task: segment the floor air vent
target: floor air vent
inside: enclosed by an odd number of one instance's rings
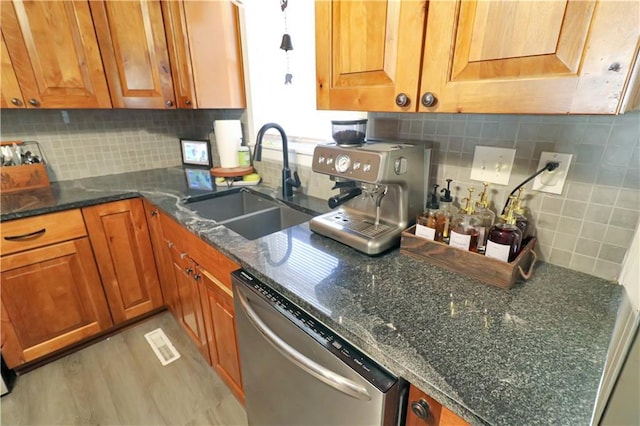
[[[161,328],[159,328],[144,335],[149,344],[163,366],[164,366],[180,358],[180,355]]]

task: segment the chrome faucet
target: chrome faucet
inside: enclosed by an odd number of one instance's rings
[[[293,178],[289,169],[288,152],[288,141],[284,129],[279,125],[275,123],[266,123],[258,131],[254,154],[254,161],[261,161],[262,143],[263,137],[267,130],[272,128],[277,130],[280,133],[282,141],[283,162],[282,177],[282,189],[284,198],[288,198],[293,196],[293,187],[299,188],[301,184],[297,171],[293,173]]]

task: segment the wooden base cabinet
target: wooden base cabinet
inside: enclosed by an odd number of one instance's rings
[[[163,299],[159,283],[147,224],[141,199],[131,199],[102,204],[82,209],[83,214],[113,318],[116,324],[134,318],[163,306]]]
[[[12,241],[12,246],[3,247],[3,253],[14,252],[2,256],[0,270],[0,296],[2,301],[1,322],[2,353],[8,366],[14,368],[91,337],[108,328],[113,324],[94,258],[89,240],[86,236],[76,237],[78,232],[86,233],[80,212],[74,211],[58,213],[3,223],[2,230],[3,241]],[[24,250],[15,247],[24,241]],[[60,228],[67,228],[65,232],[59,233]],[[43,228],[42,223],[49,223]]]
[[[237,345],[231,276],[231,272],[240,268],[237,264],[165,215],[156,211],[159,218],[165,253],[169,253],[168,260],[172,272],[166,277],[164,286],[176,289],[176,305],[172,311],[187,333],[198,347],[205,358],[229,387],[240,402],[244,404],[244,394],[242,389],[241,372]],[[149,206],[148,211],[155,211]]]
[[[406,426],[468,426],[469,424],[464,420],[423,392],[419,389],[412,385],[410,389],[406,423]]]
[[[237,336],[232,291],[211,274],[202,268],[198,268],[198,273],[200,284],[200,293],[207,335],[207,342],[212,366],[227,384],[239,400],[244,403],[239,358],[237,347]]]

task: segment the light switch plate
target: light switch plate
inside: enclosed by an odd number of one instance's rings
[[[483,182],[487,182],[502,185],[508,185],[512,169],[516,151],[515,149],[484,146],[476,146],[475,150],[470,179]]]
[[[556,194],[561,194],[567,177],[572,158],[572,154],[557,153],[549,152],[542,152],[537,170],[543,169],[548,162],[552,161],[559,162],[560,166],[555,170],[550,172],[546,171],[536,177],[534,181],[532,189],[534,190]]]

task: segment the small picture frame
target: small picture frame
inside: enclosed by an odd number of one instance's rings
[[[212,167],[210,140],[184,139],[180,139],[182,158],[182,163],[185,165],[192,165]]]
[[[209,191],[213,190],[214,184],[211,174],[209,169],[199,168],[185,168],[184,169],[187,182],[187,185],[190,190],[196,190]]]

